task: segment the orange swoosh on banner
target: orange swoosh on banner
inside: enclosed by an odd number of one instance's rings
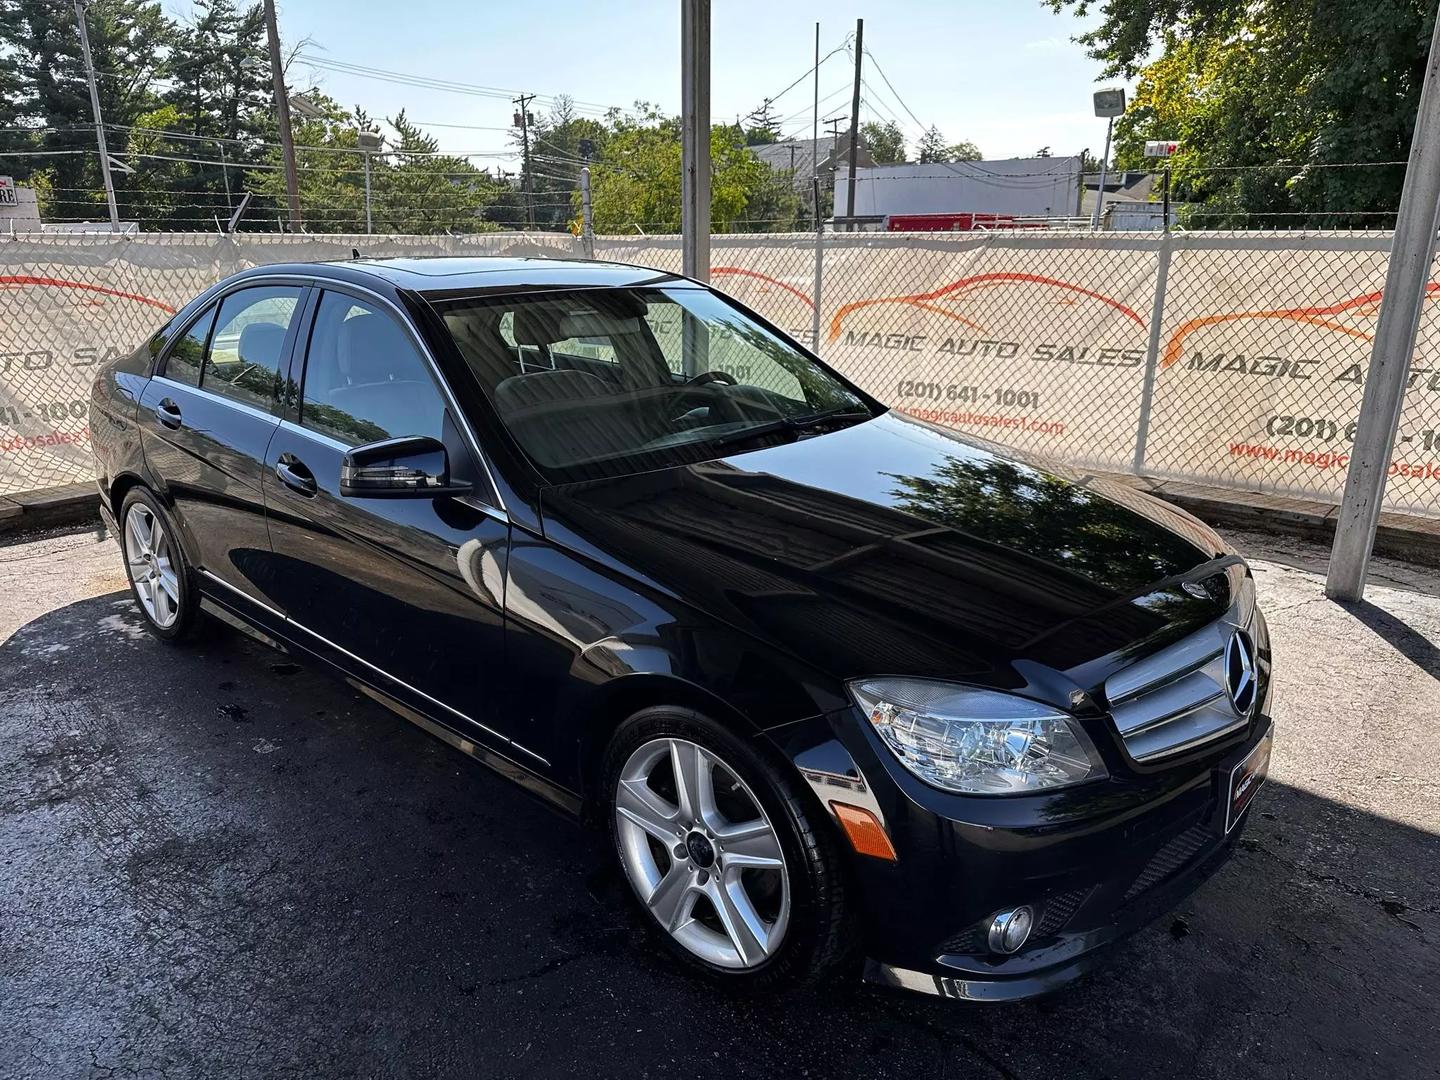
[[[880,297],[857,301],[841,306],[831,321],[827,340],[834,341],[839,337],[844,318],[852,312],[866,307],[884,303],[901,303],[914,304],[953,295],[977,284],[993,282],[1041,284],[1060,288],[1095,299],[1119,311],[1142,327],[1147,323],[1131,308],[1113,298],[1078,285],[1046,276],[1015,272],[990,272],[959,279],[930,292],[895,296]]]
[[[980,332],[985,332],[985,328],[978,322],[950,311],[937,305],[929,304],[919,300],[906,302],[911,306],[960,322]]]
[[[28,285],[67,288],[95,292],[114,297],[132,300],[156,307],[173,314],[176,309],[156,299],[88,283],[61,279],[26,275],[0,275],[0,286]]]
[[[811,297],[801,290],[785,282],[760,272],[744,268],[728,266],[720,266],[711,268],[711,275],[730,275],[754,278],[772,284],[797,297],[813,310],[814,303]]]
[[[1349,298],[1331,305],[1241,312],[1206,316],[1189,320],[1181,324],[1167,341],[1160,364],[1161,368],[1168,368],[1178,362],[1182,354],[1185,340],[1193,331],[1209,326],[1244,319],[1277,319],[1294,321],[1331,329],[1365,341],[1372,340],[1373,334],[1329,321],[1324,316],[1340,314],[1377,304],[1383,292],[1377,291]],[[1440,283],[1431,282],[1426,285],[1426,297],[1440,291]]]

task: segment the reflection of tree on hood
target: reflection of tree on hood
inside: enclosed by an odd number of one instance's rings
[[[1066,481],[1015,462],[990,458],[961,459],[948,456],[929,477],[888,474],[901,485],[890,492],[900,509],[998,546],[1059,563],[1094,581],[1138,587],[1173,573],[1175,565],[1194,566],[1205,556],[1185,540],[1098,495]]]

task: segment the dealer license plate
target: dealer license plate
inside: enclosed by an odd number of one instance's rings
[[[1267,777],[1273,741],[1273,727],[1244,759],[1232,769],[1230,778],[1225,833],[1231,830],[1262,785]]]

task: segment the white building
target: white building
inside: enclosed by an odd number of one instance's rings
[[[0,231],[23,233],[42,231],[36,192],[31,188],[17,186],[11,176],[0,176]]]
[[[854,217],[902,215],[975,213],[1044,217],[1070,217],[1079,213],[1082,161],[1078,156],[888,165],[857,169]],[[848,202],[847,175],[835,177],[835,216],[852,216]]]

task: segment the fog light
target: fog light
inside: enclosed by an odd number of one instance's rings
[[[1014,953],[1024,945],[1033,927],[1034,922],[1032,908],[1022,905],[1012,910],[1001,913],[995,917],[989,929],[988,942],[990,949],[994,952],[1008,954]]]

